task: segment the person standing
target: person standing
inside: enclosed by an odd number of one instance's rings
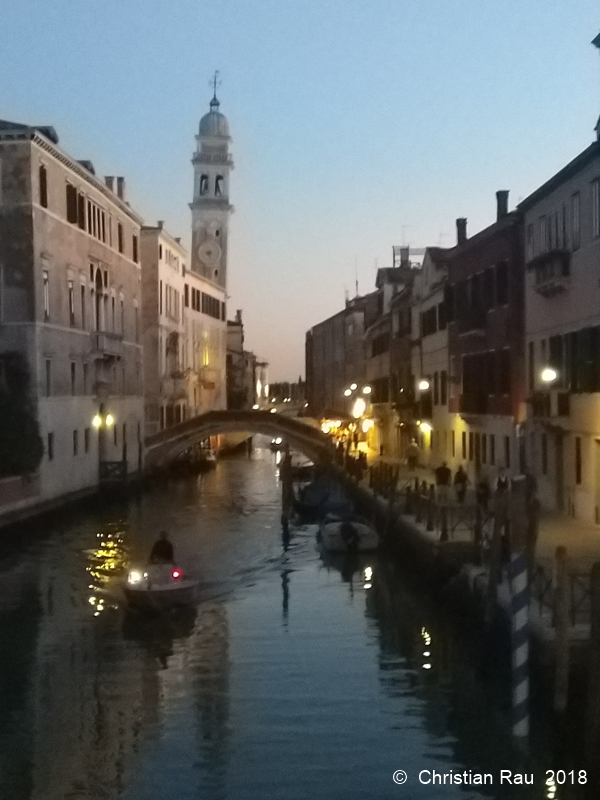
[[[407,457],[408,467],[410,471],[415,471],[418,461],[419,453],[419,447],[417,443],[415,438],[412,438],[410,443],[407,449]]]
[[[461,463],[456,473],[454,479],[454,484],[457,500],[461,504],[463,504],[465,500],[467,485],[469,481],[467,474],[462,464]]]
[[[436,494],[439,503],[446,505],[448,504],[448,499],[449,489],[451,482],[451,471],[446,461],[443,461],[441,465],[437,467],[435,471],[436,483]]]

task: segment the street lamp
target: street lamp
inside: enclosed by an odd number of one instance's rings
[[[363,386],[362,393],[367,395],[371,394],[372,390],[372,387],[369,385]]]
[[[421,379],[419,382],[418,387],[419,391],[424,392],[428,391],[430,387],[430,385],[429,381],[425,379]]]
[[[252,408],[253,410],[257,410],[259,409],[259,405],[258,404],[254,404]]]
[[[356,383],[352,383],[350,387],[351,392],[352,391],[355,391],[357,389],[357,385]]]
[[[547,367],[542,370],[541,375],[541,379],[544,383],[548,384],[552,383],[557,379],[558,375],[556,370],[550,367]]]
[[[366,409],[366,404],[364,400],[360,397],[355,400],[352,410],[352,415],[355,419],[359,419],[364,413]]]
[[[425,422],[421,422],[419,425],[421,432],[425,434],[431,433],[432,429],[432,427],[429,423]]]
[[[348,397],[352,394],[352,390],[348,388],[344,391],[344,396],[347,397]]]

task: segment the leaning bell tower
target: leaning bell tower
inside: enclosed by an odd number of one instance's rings
[[[209,112],[200,119],[196,150],[192,159],[194,170],[194,183],[193,200],[190,206],[192,213],[192,241],[191,270],[226,289],[227,283],[227,250],[229,217],[234,208],[229,201],[229,178],[233,163],[229,150],[230,138],[228,120],[219,110],[220,104],[216,94],[217,82],[215,73],[214,92]]]

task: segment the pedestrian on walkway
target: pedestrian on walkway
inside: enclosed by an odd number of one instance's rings
[[[510,487],[510,480],[505,470],[506,469],[501,468],[496,483],[496,493],[503,494],[508,492]]]
[[[454,477],[454,485],[458,503],[463,504],[465,500],[466,492],[469,481],[468,476],[461,463]]]
[[[488,478],[486,474],[482,474],[479,479],[476,485],[476,498],[478,505],[487,513],[489,501],[491,496],[491,489]]]
[[[412,438],[410,443],[407,449],[407,457],[408,467],[410,471],[415,471],[418,462],[419,452],[419,447],[417,443],[415,438]]]
[[[448,501],[449,491],[451,483],[451,471],[446,461],[443,461],[441,465],[437,467],[435,471],[436,483],[436,493],[439,504],[447,505]]]

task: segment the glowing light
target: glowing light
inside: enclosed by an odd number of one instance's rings
[[[274,441],[277,445],[281,444],[283,441],[282,437],[276,437]]]
[[[421,431],[425,434],[431,433],[432,429],[432,427],[429,423],[425,422],[421,422],[419,427]]]
[[[102,422],[102,420],[99,414],[97,414],[93,417],[92,422],[92,426],[96,429],[97,429],[101,426]],[[99,533],[98,536],[100,535]]]
[[[351,395],[352,391],[350,389],[346,389],[344,392],[344,396],[349,397]]]
[[[352,416],[356,419],[360,418],[364,413],[366,409],[366,404],[364,400],[360,397],[355,400],[352,410]]]
[[[265,383],[264,390],[264,395],[267,399],[269,395],[269,384],[267,383]]]
[[[369,385],[367,385],[363,387],[362,392],[364,394],[371,394],[372,390],[372,387]]]
[[[276,408],[271,408],[270,411],[270,413],[276,413]]]
[[[321,428],[322,432],[328,434],[331,430],[331,423],[329,422],[323,422],[321,426]]]
[[[115,420],[114,416],[112,414],[108,413],[105,418],[105,423],[107,427],[111,427],[114,424]]]
[[[130,584],[134,584],[140,582],[142,579],[142,574],[138,571],[134,570],[129,573],[128,577],[128,581]]]
[[[424,657],[430,657],[431,654],[430,651],[424,651],[423,654]]]
[[[542,370],[541,375],[541,380],[545,383],[551,383],[555,381],[558,376],[556,370],[550,367],[547,367]]]
[[[373,575],[373,571],[371,566],[365,568],[364,573],[364,577],[366,581],[371,581]]]
[[[307,403],[309,402],[305,402],[304,407],[305,408],[307,408],[309,404]]]
[[[420,380],[418,385],[418,389],[423,392],[428,390],[430,387],[429,381],[425,379],[421,379],[423,380]]]
[[[172,576],[172,578],[177,579],[181,577],[181,571],[177,569],[173,569],[171,574]]]
[[[374,421],[371,419],[364,419],[362,423],[362,430],[365,434],[366,433],[374,426]]]
[[[364,585],[364,589],[368,589],[372,588],[372,584],[370,583],[365,583]]]
[[[423,669],[431,669],[432,665],[430,663],[426,663],[422,665],[423,667]]]
[[[350,387],[351,390],[354,391],[357,389],[357,385],[356,383],[352,383]]]
[[[258,380],[256,384],[256,392],[257,396],[261,397],[262,388],[262,384],[260,380]]]
[[[252,410],[257,410],[259,409],[259,405],[258,404],[254,404],[252,408],[254,409]]]

